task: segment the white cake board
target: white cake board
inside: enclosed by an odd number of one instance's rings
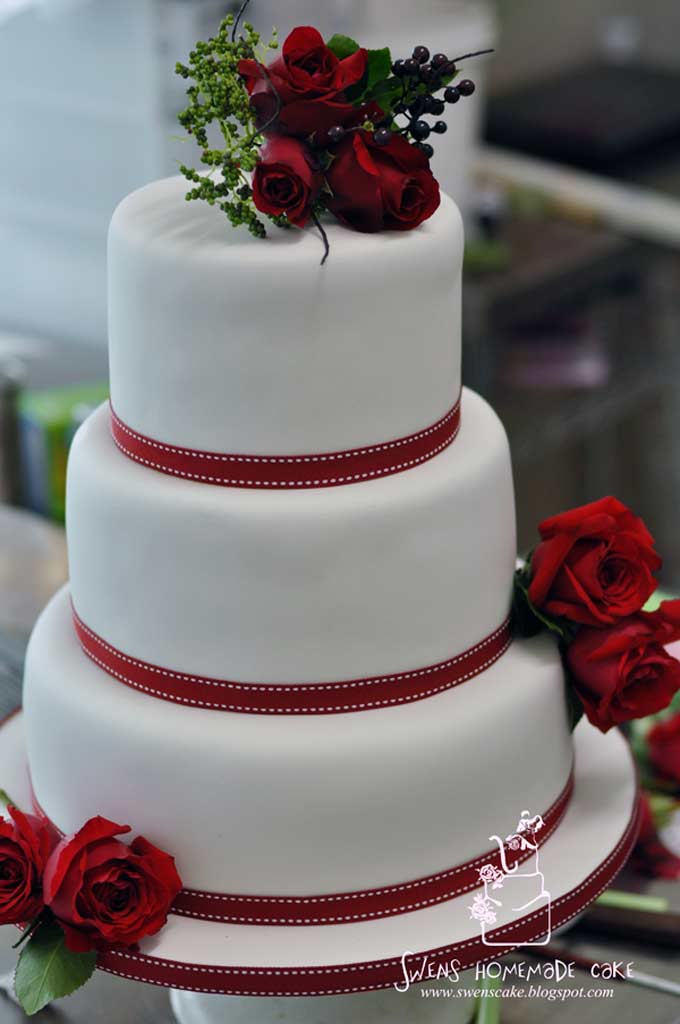
[[[259,996],[255,1013],[259,1024],[275,1019],[296,1022],[295,1016],[280,1017],[280,999],[293,997],[292,1007],[309,1005],[303,996],[345,996],[382,988],[390,990],[390,998],[405,998],[394,991],[395,983],[404,981],[403,956],[408,951],[408,967],[415,970],[424,960],[435,969],[455,961],[460,971],[484,961],[493,960],[517,946],[544,939],[546,930],[545,905],[536,910],[502,908],[496,925],[483,942],[479,924],[470,918],[469,904],[480,889],[411,913],[351,924],[291,927],[228,925],[171,915],[160,935],[143,941],[139,952],[110,951],[100,956],[99,969],[130,979],[206,995]],[[540,849],[540,867],[550,894],[550,925],[553,932],[574,918],[609,885],[627,859],[637,834],[638,788],[634,765],[624,738],[615,730],[604,736],[583,721],[575,732],[575,783],[573,796],[560,825]],[[9,718],[0,730],[0,786],[10,792],[19,805],[30,808],[31,798],[21,713]],[[215,1020],[214,1000],[191,1000],[178,994],[173,1002],[184,1024]],[[220,1002],[220,1021],[249,1021],[242,998]],[[385,1019],[376,999],[362,1001],[361,1015],[352,1018],[364,1022]],[[326,1017],[333,1024],[344,1024],[341,1000],[336,1000],[336,1015]],[[417,1016],[418,1020],[438,1022],[435,1010],[432,1018]],[[450,1015],[454,1000],[435,1000],[448,1005]]]

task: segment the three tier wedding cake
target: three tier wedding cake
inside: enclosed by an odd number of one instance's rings
[[[613,736],[596,756],[589,726],[575,788],[603,794],[611,781],[607,757],[627,779],[596,836],[588,808],[577,826],[572,733],[561,653],[548,636],[514,637],[510,624],[516,549],[510,452],[502,424],[485,400],[461,386],[461,275],[464,235],[458,210],[430,175],[422,116],[470,92],[470,83],[453,87],[454,63],[419,46],[405,63],[374,55],[341,38],[325,44],[312,29],[296,29],[273,65],[247,57],[254,43],[246,37],[219,35],[220,45],[193,54],[195,75],[238,74],[259,131],[252,184],[232,176],[248,162],[243,137],[220,155],[221,178],[184,170],[206,203],[186,202],[183,177],[156,182],[126,197],[113,216],[109,239],[109,335],[111,399],[80,428],[69,460],[67,509],[70,585],[55,596],[33,632],[26,667],[24,717],[35,817],[59,841],[44,873],[43,900],[73,953],[98,955],[100,966],[131,977],[210,991],[258,993],[355,991],[398,980],[405,925],[412,929],[412,949],[438,948],[441,960],[454,938],[469,960],[482,956],[468,909],[485,863],[511,869],[545,844],[554,877],[563,867],[561,919],[570,917],[617,871],[632,842],[634,782]],[[510,832],[524,807],[541,819],[531,846],[490,841]],[[494,944],[508,948],[541,932],[543,924],[530,914]],[[555,844],[568,814],[572,837],[592,839],[592,852],[565,856]],[[200,137],[207,120],[200,89],[184,122]],[[128,822],[139,838],[126,847],[114,822]],[[275,221],[263,241],[259,211]],[[222,213],[252,229],[231,232]],[[324,967],[310,966],[312,937]],[[394,119],[406,112],[409,128],[400,134]]]

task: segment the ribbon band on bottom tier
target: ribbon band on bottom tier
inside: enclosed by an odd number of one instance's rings
[[[74,628],[84,653],[108,674],[126,685],[160,699],[200,708],[254,714],[290,714],[294,715],[343,713],[383,708],[421,700],[461,684],[487,669],[504,654],[512,641],[509,619],[490,635],[469,649],[442,662],[421,668],[387,675],[341,681],[297,684],[247,683],[192,675],[138,660],[113,647],[86,625],[73,607]]]
[[[226,923],[271,926],[307,926],[332,925],[362,921],[407,913],[450,900],[483,885],[482,870],[503,874],[505,867],[510,875],[547,841],[559,825],[566,811],[573,792],[574,779],[573,769],[563,790],[547,811],[531,820],[541,822],[534,832],[517,831],[505,839],[503,856],[498,847],[441,872],[404,883],[372,889],[311,896],[280,896],[231,894],[183,889],[172,904],[171,913],[190,918]],[[34,811],[57,835],[64,836],[43,810],[34,794],[33,799]]]

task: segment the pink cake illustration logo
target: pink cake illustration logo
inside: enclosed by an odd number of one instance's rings
[[[488,937],[497,929],[515,920],[519,914],[536,914],[536,920],[543,923],[539,939],[522,945],[546,945],[551,939],[551,894],[546,888],[544,873],[540,870],[538,833],[546,826],[541,815],[531,816],[529,811],[523,810],[515,831],[502,840],[498,835],[489,836],[490,840],[498,844],[500,867],[492,863],[481,865],[478,876],[485,892],[476,894],[470,907],[470,919],[478,921],[481,928],[482,940],[485,945],[507,947],[507,936],[495,941]]]

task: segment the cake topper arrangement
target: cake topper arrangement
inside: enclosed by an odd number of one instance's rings
[[[559,644],[565,666],[573,725],[584,714],[603,733],[615,726],[665,710],[680,690],[680,662],[665,648],[680,639],[680,600],[664,601],[656,611],[643,610],[657,588],[656,575],[662,565],[653,538],[641,519],[615,497],[609,497],[549,518],[539,525],[541,541],[515,575],[513,614],[515,632],[527,637],[547,629]]]
[[[440,204],[440,191],[429,162],[434,152],[432,141],[448,129],[443,116],[449,106],[474,93],[474,83],[466,78],[458,81],[460,62],[490,50],[450,57],[419,44],[407,58],[393,60],[389,48],[366,49],[347,36],[335,35],[326,42],[314,27],[296,27],[284,41],[279,55],[270,59],[279,46],[276,35],[265,45],[251,24],[241,21],[250,0],[246,0],[237,15],[228,15],[213,38],[197,43],[186,64],[178,63],[175,71],[191,84],[187,87],[188,105],[179,115],[179,122],[200,146],[203,171],[182,164],[180,170],[192,185],[185,198],[219,206],[234,227],[244,224],[255,237],[266,237],[265,218],[278,226],[303,228],[311,221],[320,232],[328,256],[328,239],[320,217],[328,211],[344,225],[358,231],[411,230],[430,217]]]

